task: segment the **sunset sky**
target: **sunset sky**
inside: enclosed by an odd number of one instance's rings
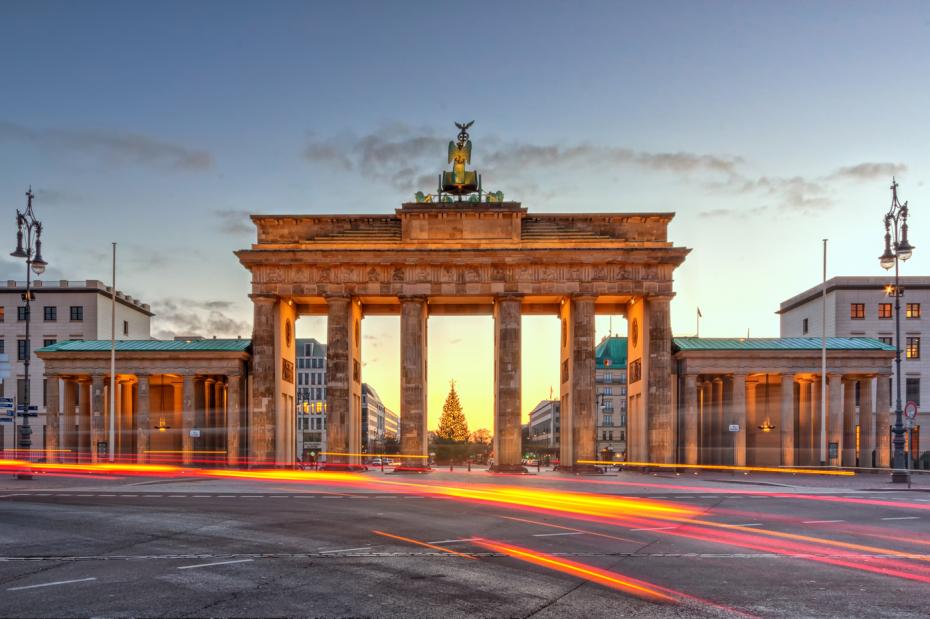
[[[109,279],[109,243],[120,242],[119,288],[154,306],[153,335],[250,336],[249,276],[231,253],[255,238],[247,213],[390,213],[418,189],[430,190],[445,161],[445,143],[455,135],[453,121],[472,120],[473,164],[486,184],[535,212],[676,211],[670,239],[694,250],[677,273],[672,325],[676,334],[693,335],[699,305],[704,336],[778,335],[777,304],[820,280],[821,238],[830,237],[829,275],[876,275],[892,174],[911,205],[911,241],[918,247],[904,274],[927,274],[930,256],[928,164],[930,160],[930,5],[925,2],[487,2],[302,3],[168,2],[8,2],[0,3],[0,206],[10,251],[15,243],[13,217],[31,183],[36,193],[35,210],[45,224],[43,252],[50,265],[45,279]],[[492,319],[442,317],[429,321],[430,426],[434,427],[451,377],[456,380],[471,428],[492,426]],[[554,317],[524,318],[524,411],[557,387],[558,323]],[[399,409],[398,318],[376,317],[364,321],[364,380],[373,384],[389,407]],[[325,321],[308,317],[298,324],[298,335],[325,338]],[[22,279],[21,266],[3,256],[0,276]],[[609,319],[598,321],[598,339],[608,332]],[[614,319],[613,332],[626,333],[624,320]]]

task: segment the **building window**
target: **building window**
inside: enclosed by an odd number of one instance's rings
[[[920,402],[920,377],[915,377],[913,378],[909,377],[906,380],[906,401],[912,401],[919,406]]]
[[[83,321],[83,306],[70,306],[70,321]]]
[[[16,393],[17,401],[16,399],[17,405],[21,403],[25,403],[26,399],[26,379],[17,379],[17,395]]]
[[[608,371],[604,373],[603,378],[604,382],[607,383],[611,383],[612,381],[612,373]]]
[[[920,311],[920,303],[906,303],[906,319],[919,319],[921,314]]]
[[[804,335],[808,334],[809,330],[809,319],[807,318],[803,318],[802,321],[802,334]]]
[[[26,306],[18,306],[17,309],[17,320],[22,322],[26,320],[28,314],[28,310]]]
[[[5,314],[5,308],[1,306],[0,307],[0,322],[4,322]]]
[[[604,415],[603,418],[603,423],[602,425],[608,426],[612,426],[613,424],[612,415]]]
[[[57,339],[44,339],[43,342],[43,346],[49,346],[53,345],[57,343]]]
[[[28,341],[24,339],[17,340],[17,358],[20,362],[26,360],[28,353]]]
[[[57,306],[45,306],[43,309],[43,317],[44,321],[48,322],[52,322],[57,321]]]
[[[890,346],[893,346],[893,338],[890,336],[879,336],[878,339],[883,343]]]
[[[892,319],[892,303],[880,303],[878,306],[878,319]]]
[[[124,320],[123,323],[123,335],[129,335],[129,325],[128,321]]]
[[[612,387],[604,387],[603,390],[603,395],[610,396],[612,395]]]
[[[912,336],[906,337],[906,359],[920,359],[920,337]]]
[[[865,318],[865,303],[851,303],[850,306],[850,319],[857,320],[861,320]]]
[[[5,340],[1,339],[0,340],[0,354],[4,354],[5,352]]]

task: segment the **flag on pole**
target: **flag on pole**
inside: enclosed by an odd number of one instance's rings
[[[697,311],[697,317],[700,318],[702,317],[702,314],[700,309],[698,306]]]

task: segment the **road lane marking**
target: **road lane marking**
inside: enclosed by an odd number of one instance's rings
[[[845,522],[845,520],[835,519],[837,520],[817,520],[803,521],[802,524],[811,524],[832,523],[838,523]]]
[[[94,577],[87,578],[52,582],[33,585],[16,587],[8,588],[7,591],[15,591],[31,589],[52,586],[98,580]]]
[[[746,523],[742,524],[736,524],[731,526],[746,527],[751,527],[764,526],[764,524],[762,523]]]
[[[892,520],[908,520],[919,519],[919,517],[915,516],[904,516],[900,517],[885,517],[880,519],[885,521]]]
[[[677,528],[673,526],[668,527],[643,528],[629,529],[632,531],[652,531],[667,530]]]
[[[371,530],[375,534],[394,539],[440,551],[463,558],[471,560],[477,560],[477,557],[461,553],[460,552],[410,538],[393,534],[378,530]]]
[[[463,539],[456,539],[440,540],[428,542],[428,543],[433,544],[445,544],[449,543],[468,542],[475,540],[479,538],[465,538]]]
[[[232,560],[228,561],[216,562],[204,564],[200,564],[185,566],[178,567],[179,570],[190,569],[222,565],[241,563],[248,562],[252,562],[254,559],[240,559],[238,560]]]
[[[361,551],[365,550],[369,550],[373,547],[369,546],[365,547],[342,549],[338,549],[322,551],[323,550],[319,551],[320,554],[324,554],[342,552]]]
[[[308,499],[315,498],[315,496],[313,495],[297,495],[293,498],[304,499]]]
[[[579,531],[577,532],[569,532],[553,533],[533,534],[533,537],[540,537],[559,536],[580,535],[585,533]]]

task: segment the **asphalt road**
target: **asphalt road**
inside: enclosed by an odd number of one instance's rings
[[[281,482],[274,480],[46,479],[2,485],[0,500],[0,616],[216,616],[571,617],[663,616],[880,617],[926,616],[930,610],[930,493],[848,487],[739,484],[629,473],[594,479],[565,479],[558,476],[501,477],[476,472],[405,477],[366,473],[360,481]]]

